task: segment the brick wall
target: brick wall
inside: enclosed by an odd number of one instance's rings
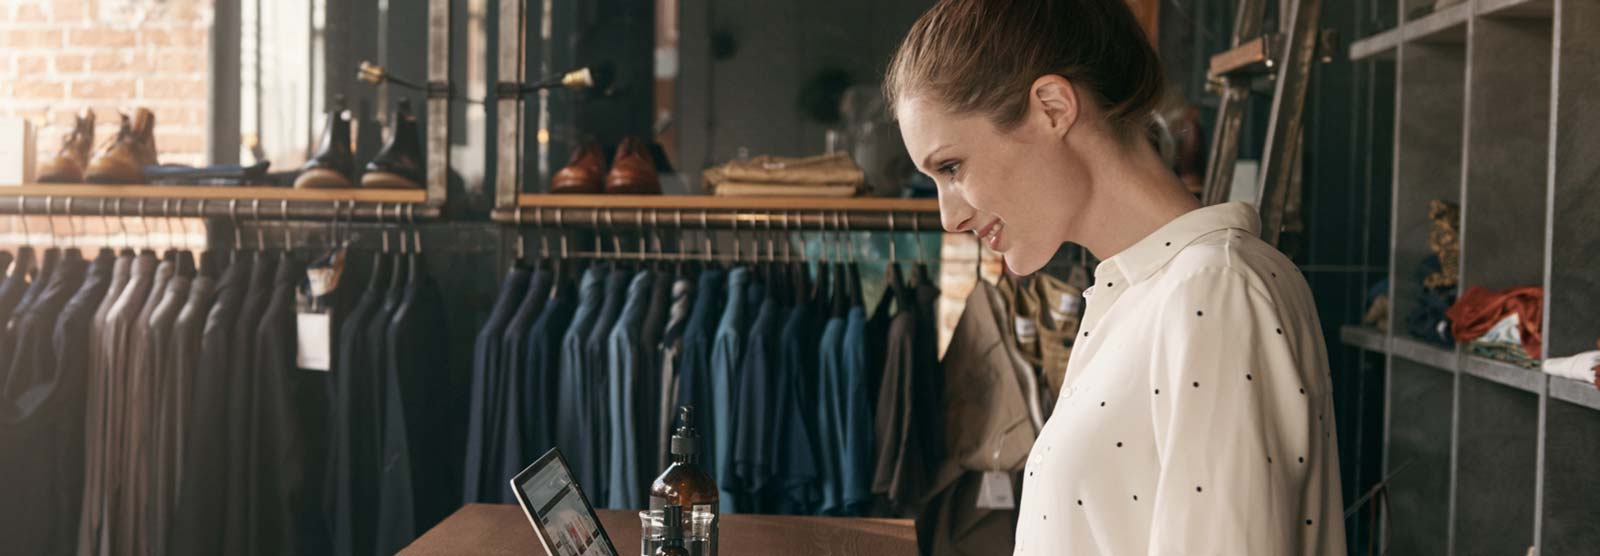
[[[53,155],[79,109],[89,107],[97,114],[96,146],[117,133],[119,109],[131,112],[136,107],[149,107],[156,115],[156,141],[162,163],[203,164],[207,110],[209,32],[213,17],[211,0],[0,0],[0,117],[23,116],[41,127],[38,144],[41,156]]]

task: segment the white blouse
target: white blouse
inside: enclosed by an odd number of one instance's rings
[[[1251,205],[1231,203],[1198,209],[1180,217],[1096,268],[1095,285],[1085,292],[1086,310],[1056,407],[1031,450],[1025,471],[1015,554],[1124,555],[1344,555],[1345,547],[1339,468],[1329,373],[1324,341],[1309,288],[1295,265],[1259,237],[1259,218]]]

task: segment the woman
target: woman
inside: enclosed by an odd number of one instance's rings
[[[913,161],[938,184],[942,223],[949,232],[973,232],[1020,275],[1040,270],[1065,241],[1083,245],[1102,261],[1086,297],[1086,310],[1057,406],[1040,433],[1025,467],[1015,554],[1220,554],[1235,555],[1344,554],[1345,545],[1331,389],[1322,334],[1307,284],[1292,262],[1258,238],[1260,222],[1253,206],[1235,203],[1201,208],[1144,138],[1143,124],[1164,87],[1160,64],[1123,0],[942,0],[913,25],[890,66],[885,85]]]

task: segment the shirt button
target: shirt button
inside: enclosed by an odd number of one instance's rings
[[[1074,392],[1074,388],[1070,386],[1064,386],[1060,394],[1062,398],[1070,398]]]

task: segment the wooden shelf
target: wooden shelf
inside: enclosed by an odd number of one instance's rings
[[[1388,352],[1388,340],[1385,334],[1377,329],[1372,327],[1347,325],[1340,328],[1341,342],[1348,345],[1375,352],[1384,353]]]
[[[1349,57],[1353,60],[1360,60],[1382,54],[1392,58],[1394,50],[1402,40],[1402,28],[1393,28],[1356,41],[1352,42],[1349,48]]]
[[[247,200],[315,202],[350,201],[377,203],[421,203],[426,201],[426,191],[419,189],[301,189],[261,186],[195,186],[139,185],[59,184],[34,184],[20,186],[0,187],[0,197],[11,196],[74,198],[89,198],[171,200]]]
[[[1463,373],[1537,395],[1542,390],[1546,375],[1539,370],[1526,368],[1496,360],[1475,356],[1467,356],[1460,369]]]
[[[1466,35],[1466,23],[1470,16],[1473,2],[1469,1],[1454,5],[1408,22],[1402,26],[1405,42],[1448,42],[1457,43],[1464,42]]]
[[[1398,357],[1427,366],[1436,370],[1448,373],[1453,373],[1457,372],[1458,357],[1455,351],[1407,337],[1392,337],[1391,342],[1391,354]]]
[[[938,214],[938,204],[936,199],[911,199],[862,197],[848,198],[784,197],[725,197],[701,195],[575,195],[553,194],[523,194],[518,197],[517,206],[531,208],[585,208],[685,210],[720,210],[789,212],[851,211]]]

